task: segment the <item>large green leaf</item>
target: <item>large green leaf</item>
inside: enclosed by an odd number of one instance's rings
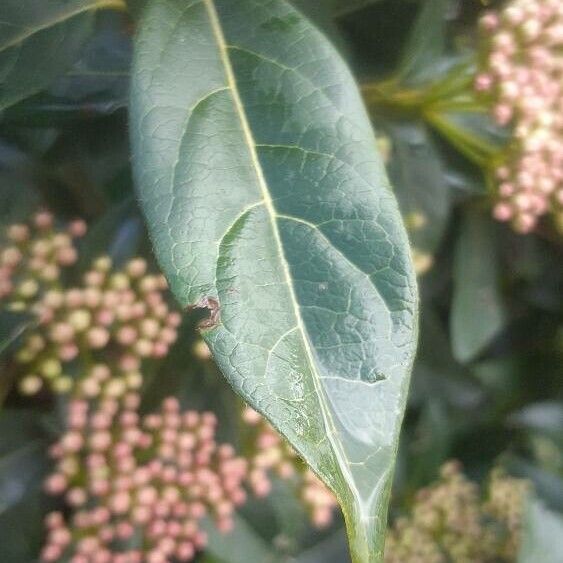
[[[0,4],[0,111],[5,108],[46,87],[53,79],[66,70],[79,55],[81,47],[91,31],[93,11],[99,8],[121,6],[125,4],[119,0],[3,0]]]
[[[417,295],[405,233],[376,148],[374,136],[352,77],[333,47],[302,15],[283,0],[155,0],[147,5],[136,42],[131,103],[131,129],[137,185],[159,261],[182,305],[207,306],[212,312],[203,332],[219,366],[236,391],[275,425],[335,492],[343,506],[355,561],[379,561],[382,556],[387,502],[416,340]]]

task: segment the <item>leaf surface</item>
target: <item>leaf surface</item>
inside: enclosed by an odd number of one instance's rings
[[[454,356],[459,362],[469,362],[485,349],[504,327],[506,322],[506,312],[500,287],[500,275],[494,228],[491,221],[475,212],[468,212],[463,221],[459,239],[455,253],[454,276],[455,286],[452,305],[450,329]]]
[[[66,70],[79,55],[81,47],[91,31],[93,11],[98,8],[119,4],[119,1],[104,0],[18,0],[2,0],[0,7],[0,111],[46,87],[53,79]]]
[[[450,6],[452,0],[428,0],[422,3],[417,17],[401,55],[401,60],[398,66],[398,76],[408,84],[413,85],[432,77],[427,75],[436,71],[440,60],[445,56],[447,44],[446,37],[446,20]]]
[[[402,213],[411,223],[410,238],[413,247],[426,253],[433,254],[437,251],[447,225],[451,206],[449,189],[444,174],[444,168],[441,156],[427,128],[422,124],[397,121],[388,121],[385,126],[385,130],[391,138],[393,154],[389,164],[389,174],[393,182]]]
[[[146,7],[136,42],[131,103],[131,129],[136,181],[158,258],[176,296],[183,305],[207,306],[213,311],[204,335],[218,364],[236,391],[272,422],[339,497],[347,522],[355,561],[380,561],[382,554],[387,502],[416,339],[417,295],[407,241],[398,210],[375,147],[375,139],[352,76],[332,46],[300,13],[282,0],[155,0]]]
[[[10,347],[25,331],[28,327],[34,323],[36,317],[28,313],[1,309],[0,310],[0,355]]]
[[[250,561],[255,561],[263,563],[281,563],[282,559],[276,552],[276,550],[259,536],[242,516],[235,514],[233,530],[227,534],[220,533],[213,522],[206,520],[203,525],[209,541],[206,553],[214,558],[217,562],[226,563],[246,563]]]
[[[526,511],[521,549],[518,558],[518,563],[533,563],[541,561],[543,563],[557,563],[563,560],[563,516],[546,508],[540,500],[532,498],[529,503]]]

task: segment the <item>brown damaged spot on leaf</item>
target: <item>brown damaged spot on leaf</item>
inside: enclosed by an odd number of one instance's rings
[[[220,321],[220,305],[217,299],[210,297],[204,297],[194,305],[190,305],[187,309],[197,309],[204,308],[209,310],[209,317],[199,322],[198,327],[201,330],[207,330],[217,327]]]

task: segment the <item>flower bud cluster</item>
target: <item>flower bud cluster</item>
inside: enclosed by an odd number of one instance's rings
[[[146,274],[147,263],[139,258],[130,261],[121,272],[111,272],[111,259],[103,257],[96,260],[92,269],[85,274],[81,286],[65,290],[51,289],[42,296],[36,305],[42,323],[28,335],[15,358],[24,374],[20,382],[20,391],[28,395],[36,394],[46,383],[52,391],[66,393],[78,385],[82,397],[97,397],[101,394],[110,397],[119,397],[129,390],[138,390],[143,380],[139,370],[143,361],[149,358],[163,358],[177,338],[177,328],[181,319],[178,313],[169,309],[164,297],[166,283],[163,277]]]
[[[327,527],[332,521],[333,513],[337,506],[337,502],[333,494],[319,479],[312,471],[303,464],[289,444],[265,421],[261,415],[249,407],[245,407],[241,417],[251,431],[252,452],[249,457],[248,483],[255,495],[261,497],[269,494],[271,487],[270,475],[274,474],[280,478],[286,480],[293,479],[297,487],[299,497],[309,512],[313,525],[319,528]]]
[[[461,563],[515,561],[518,546],[523,504],[529,486],[523,481],[509,477],[494,471],[490,482],[488,499],[482,502],[480,488],[462,475],[460,465],[451,461],[441,468],[440,481],[418,492],[410,516],[397,519],[396,524],[388,531],[384,559],[386,563],[403,563],[413,561],[423,561],[427,563],[446,563],[450,561]]]
[[[231,445],[217,445],[215,441],[216,417],[210,412],[181,411],[178,401],[173,398],[165,399],[160,412],[140,417],[138,413],[139,397],[137,393],[127,393],[120,401],[110,398],[103,398],[95,404],[82,399],[72,399],[68,412],[68,430],[49,452],[57,465],[44,486],[51,495],[64,495],[65,502],[72,509],[68,518],[61,512],[50,513],[46,518],[47,540],[41,555],[41,562],[69,560],[73,563],[165,563],[171,561],[190,561],[206,544],[206,535],[199,524],[206,514],[213,519],[221,532],[232,530],[234,509],[246,499],[243,485],[246,474],[246,461],[236,456]]]
[[[527,233],[534,229],[540,217],[551,212],[558,227],[563,230],[563,7],[560,0],[511,0],[502,11],[492,11],[485,14],[480,21],[483,47],[481,70],[475,80],[475,89],[491,104],[493,117],[499,125],[512,125],[512,137],[505,155],[494,171],[494,181],[498,188],[498,200],[492,213],[499,221],[509,221],[518,232]]]
[[[531,492],[531,484],[527,481],[508,477],[500,470],[496,469],[491,472],[488,488],[488,497],[483,507],[484,513],[492,520],[502,523],[503,531],[503,538],[498,543],[498,555],[508,561],[513,561],[517,560],[522,534],[525,506],[525,500]]]
[[[86,225],[82,220],[72,221],[64,231],[54,229],[54,218],[48,211],[37,212],[29,224],[13,224],[6,229],[3,247],[0,253],[0,303],[7,305],[14,309],[22,309],[35,302],[45,288],[56,286],[63,269],[75,263],[77,259],[77,252],[73,241],[86,233]]]
[[[63,232],[54,230],[52,215],[42,211],[33,218],[33,225],[13,225],[7,229],[8,247],[0,254],[0,299],[13,308],[35,312],[39,322],[24,335],[20,348],[14,355],[21,393],[32,396],[44,389],[67,396],[66,431],[49,452],[56,466],[44,485],[48,493],[62,498],[66,509],[49,514],[46,519],[46,541],[40,557],[43,562],[67,560],[73,563],[117,563],[189,561],[207,544],[201,524],[203,517],[211,516],[220,532],[228,532],[233,527],[233,511],[246,500],[246,484],[260,497],[269,494],[271,473],[295,482],[316,526],[329,524],[337,501],[312,472],[304,467],[288,444],[256,413],[248,408],[243,416],[253,434],[251,461],[236,456],[232,446],[215,444],[216,418],[212,413],[182,412],[176,399],[166,399],[158,413],[139,416],[139,405],[144,361],[163,359],[176,339],[181,316],[168,308],[164,294],[167,286],[163,277],[148,274],[146,261],[134,258],[120,271],[114,271],[109,257],[98,258],[79,284],[67,289],[60,277],[62,267],[72,265],[78,258],[72,240],[86,232],[85,223],[76,220]],[[210,359],[208,347],[201,340],[193,351],[199,359]]]

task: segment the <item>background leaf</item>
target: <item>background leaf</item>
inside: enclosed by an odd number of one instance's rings
[[[33,315],[26,312],[21,312],[6,310],[0,310],[0,355],[8,349],[23,333],[33,322],[37,318]]]
[[[425,81],[435,73],[435,67],[445,54],[447,46],[446,24],[448,15],[448,11],[452,4],[451,0],[427,0],[421,3],[417,19],[412,28],[398,64],[397,77],[407,84],[414,84]]]
[[[429,132],[423,123],[401,121],[385,121],[382,127],[390,137],[392,148],[392,154],[388,168],[390,177],[396,193],[403,216],[409,226],[409,237],[414,248],[423,252],[433,254],[437,251],[448,221],[451,202],[449,188],[445,178],[441,157]]]
[[[43,536],[42,522],[44,515],[44,509],[41,488],[49,466],[46,453],[47,443],[45,430],[41,426],[40,416],[38,410],[18,409],[5,409],[0,414],[0,561],[8,563],[18,563],[36,560]]]
[[[353,553],[358,561],[378,561],[381,555],[387,502],[407,384],[415,347],[416,293],[406,237],[381,164],[375,152],[375,140],[351,76],[332,47],[299,13],[283,1],[191,2],[159,0],[148,4],[137,39],[131,105],[134,166],[140,195],[159,260],[181,305],[208,306],[221,316],[210,320],[204,334],[223,373],[250,404],[271,420],[338,495],[347,518]]]
[[[504,327],[506,320],[506,314],[499,285],[500,281],[499,277],[500,273],[492,221],[474,212],[468,212],[463,219],[455,254],[454,275],[455,288],[453,298],[450,324],[453,353],[460,362],[468,362],[478,355]]]
[[[246,563],[252,561],[263,563],[281,563],[282,559],[277,555],[273,547],[264,542],[246,521],[240,516],[234,517],[234,527],[233,531],[227,534],[223,534],[219,533],[213,523],[208,522],[204,529],[208,535],[208,545],[206,552],[216,561],[222,563]]]
[[[131,56],[131,36],[127,34],[126,22],[122,15],[106,11],[98,15],[94,29],[81,50],[80,55],[69,70],[54,81],[47,90],[24,100],[6,110],[4,117],[5,122],[50,126],[67,123],[73,119],[90,119],[102,115],[109,115],[127,106]]]
[[[48,86],[57,76],[65,71],[79,55],[82,46],[92,30],[93,14],[94,9],[120,4],[118,1],[108,0],[29,0],[4,0],[0,6],[0,111]]]
[[[521,550],[518,559],[518,563],[558,563],[563,560],[563,518],[560,514],[550,511],[538,499],[531,499],[527,508]]]
[[[328,537],[317,545],[302,553],[295,559],[295,563],[347,563],[351,560],[347,549],[345,531],[342,529]]]

